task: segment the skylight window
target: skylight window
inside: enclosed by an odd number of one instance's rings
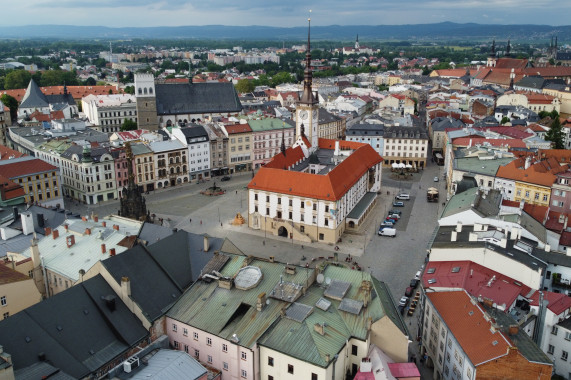
[[[451,271],[453,273],[458,273],[460,271],[461,267],[457,266],[459,267],[453,267]]]
[[[435,273],[436,268],[432,267],[434,268],[430,268],[427,270],[427,274],[431,274]]]

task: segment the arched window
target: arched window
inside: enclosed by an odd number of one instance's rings
[[[174,169],[172,166],[170,169],[170,174],[174,174]]]
[[[177,167],[177,171],[176,169],[177,174],[180,174],[180,167]]]
[[[177,156],[176,159],[176,160],[177,165],[180,161],[180,157]]]
[[[149,88],[149,94],[153,94],[153,89],[151,88]]]
[[[169,158],[169,163],[172,164],[173,164],[173,158],[171,158],[173,157]]]
[[[186,173],[187,171],[187,167],[185,164],[183,167],[183,173]]]
[[[142,94],[142,90],[140,87],[138,90],[138,94],[141,95]]]
[[[144,88],[144,93],[146,96],[147,92],[147,88]]]

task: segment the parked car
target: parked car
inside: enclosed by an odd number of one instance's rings
[[[396,220],[400,219],[400,215],[398,214],[393,214],[389,213],[388,216],[388,217],[394,219],[398,219]]]
[[[402,305],[405,307],[408,305],[409,301],[409,297],[405,296],[401,297],[401,298],[399,302],[399,306]]]
[[[393,239],[396,235],[396,231],[394,228],[386,227],[388,228],[381,227],[379,230],[378,234],[381,236],[386,236],[393,237]]]
[[[231,177],[229,176],[223,176],[221,179],[221,181],[227,181],[231,180]]]
[[[411,287],[407,287],[404,294],[405,296],[410,297],[412,294],[414,290],[415,289]]]
[[[391,223],[396,224],[397,221],[399,221],[395,218],[388,217],[384,220],[387,222],[393,222]]]
[[[421,280],[420,279],[420,275],[421,277],[422,271],[420,270],[418,271],[417,271],[415,275],[415,279]]]
[[[387,227],[393,227],[394,225],[394,223],[386,221],[385,220],[382,224],[381,222],[380,229]]]
[[[412,279],[410,283],[410,288],[411,286],[414,290],[418,285],[419,283],[419,279],[413,278],[415,279]]]
[[[405,308],[406,308],[405,305],[398,305],[398,309],[402,316],[403,314],[404,316]]]
[[[395,201],[394,203],[393,201],[393,206],[396,207],[404,207],[404,203],[401,201]]]
[[[434,178],[434,182],[439,182],[439,179],[436,175]]]
[[[393,215],[395,214],[400,216],[402,215],[402,211],[396,210],[390,210],[389,213],[389,215]]]
[[[410,200],[410,195],[406,193],[401,193],[396,196],[396,199],[401,200]]]

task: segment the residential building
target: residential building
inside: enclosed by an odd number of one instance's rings
[[[188,168],[188,146],[177,140],[169,140],[167,141],[158,141],[149,143],[149,148],[154,152],[155,174],[156,188],[161,188],[171,186],[175,186],[189,181]]]
[[[474,300],[465,290],[445,292],[427,292],[423,323],[422,349],[428,354],[427,364],[434,367],[434,377],[448,379],[464,378],[473,379],[501,378],[506,379],[520,379],[524,378],[551,379],[553,364],[533,343],[525,333],[520,331],[518,324],[509,324],[509,318],[501,319],[503,313],[495,313],[496,319],[492,319],[488,311]]]
[[[552,328],[546,353],[554,363],[554,372],[564,378],[569,376],[571,372],[571,365],[569,359],[569,354],[571,350],[569,347],[569,342],[571,339],[571,318],[567,318],[559,321]]]
[[[113,158],[114,162],[113,163],[115,171],[116,187],[117,187],[118,197],[122,197],[122,191],[124,187],[127,187],[129,181],[128,176],[128,164],[125,147],[118,148],[111,148],[110,153]]]
[[[281,151],[282,143],[287,148],[293,144],[295,136],[295,124],[290,120],[282,120],[274,118],[265,118],[259,119],[247,120],[252,132],[252,165],[255,170],[267,163],[277,154]]]
[[[567,171],[568,167],[566,164],[562,165],[553,158],[547,159],[532,163],[532,157],[515,159],[508,164],[499,167],[496,176],[496,181],[508,180],[514,182],[513,198],[509,192],[511,188],[507,190],[508,199],[518,202],[521,200],[531,204],[548,206],[550,202],[551,188],[557,179],[556,174]],[[498,182],[498,189],[503,190],[502,185]]]
[[[346,132],[346,122],[345,118],[340,117],[327,111],[327,110],[323,108],[318,108],[318,130],[319,138],[330,139],[344,139]]]
[[[252,128],[244,121],[243,123],[227,125],[223,126],[225,133],[228,138],[228,160],[229,174],[253,170],[252,169]]]
[[[2,184],[0,187],[0,206],[3,207],[21,205],[26,203],[26,192],[23,186],[16,183],[12,181],[7,178],[0,175],[0,183]]]
[[[171,130],[172,139],[176,139],[183,144],[188,146],[188,172],[191,181],[197,179],[199,180],[210,177],[210,144],[208,134],[202,125],[193,125],[189,127],[179,127],[175,126]]]
[[[391,94],[384,99],[379,102],[378,109],[382,110],[386,108],[399,111],[401,115],[411,114],[411,115],[415,113],[415,101],[403,95],[397,94]]]
[[[0,311],[3,320],[41,301],[42,297],[35,285],[33,278],[23,274],[5,265],[0,265]]]
[[[238,255],[220,255],[206,274],[188,290],[167,314],[166,324],[170,342],[175,347],[188,352],[203,363],[222,370],[222,379],[242,378],[246,379],[287,378],[293,375],[297,378],[343,379],[347,371],[355,371],[362,358],[366,356],[370,344],[377,344],[395,360],[406,361],[408,346],[408,332],[396,310],[385,284],[366,274],[362,275],[348,269],[330,266],[325,269],[323,275],[332,280],[327,289],[315,283],[317,273],[312,269]],[[344,309],[343,302],[348,305],[350,300],[356,303],[349,313]],[[211,281],[208,277],[213,269],[218,273],[218,280]],[[345,299],[340,306],[331,301]],[[336,325],[336,333],[327,332]],[[296,333],[284,335],[285,330]],[[212,312],[219,317],[212,320]],[[373,291],[377,297],[370,297]]]
[[[29,204],[34,203],[46,206],[54,206],[58,205],[63,206],[63,196],[60,184],[60,169],[40,159],[29,157],[23,157],[10,160],[6,160],[0,161],[0,175],[4,177],[8,178],[12,181],[21,185],[26,193],[25,202]]]
[[[402,163],[410,165],[415,168],[425,168],[428,155],[428,136],[424,129],[420,127],[404,127],[393,126],[385,128],[384,139],[384,152],[383,156],[385,165],[391,165],[394,163]]]
[[[110,95],[89,95],[82,99],[82,111],[87,117],[90,122],[98,129],[103,132],[118,132],[125,120],[137,121],[136,111],[136,96],[128,94],[112,94]]]
[[[346,133],[346,140],[351,141],[368,144],[381,156],[384,155],[384,138],[385,126],[382,124],[371,124],[365,123],[363,124],[354,124],[347,128]]]
[[[27,115],[29,115],[36,111],[49,114],[52,111],[59,110],[63,111],[66,118],[71,118],[78,114],[78,108],[72,95],[68,91],[66,86],[63,87],[63,92],[58,94],[47,95],[42,92],[33,79],[32,78],[19,105],[18,112],[18,117],[24,118]]]
[[[227,135],[226,135],[222,126],[214,123],[207,123],[204,127],[209,136],[211,157],[210,159],[211,171],[211,177],[222,175],[225,175],[229,173],[228,160],[229,153],[228,144],[229,140]]]
[[[550,210],[566,214],[571,210],[571,189],[570,185],[571,179],[571,171],[567,171],[556,174],[556,179],[552,186],[551,190],[550,203]]]
[[[430,139],[432,146],[432,151],[438,151],[443,153],[445,149],[446,133],[446,129],[453,128],[463,128],[466,124],[460,120],[454,118],[448,117],[436,117],[430,121],[428,129]]]
[[[63,192],[67,196],[88,204],[96,204],[105,201],[116,199],[118,198],[113,158],[108,148],[101,146],[91,147],[87,145],[83,147],[76,144],[71,144],[59,157],[61,171]]]
[[[131,146],[134,158],[134,168],[135,180],[141,191],[151,191],[155,189],[155,170],[154,153],[149,147],[149,146],[143,143],[133,143]]]

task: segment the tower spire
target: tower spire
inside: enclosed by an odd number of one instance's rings
[[[308,18],[308,36],[306,56],[306,66],[304,72],[304,88],[300,103],[305,104],[313,104],[317,103],[317,99],[314,96],[312,89],[312,81],[311,58],[310,31],[311,18]]]

